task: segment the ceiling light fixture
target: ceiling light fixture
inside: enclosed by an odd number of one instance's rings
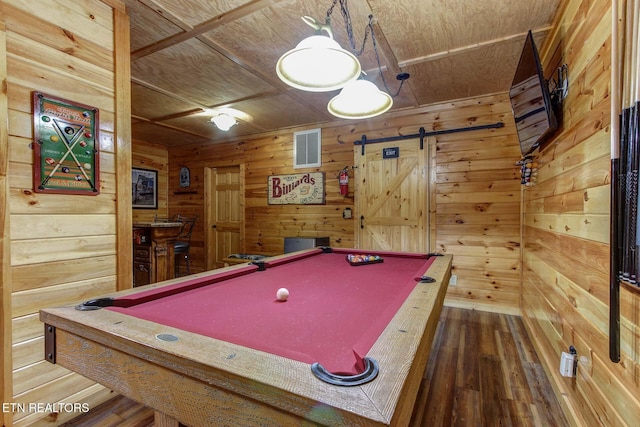
[[[400,73],[396,77],[400,82],[400,88],[396,94],[392,95],[378,89],[376,85],[369,81],[364,79],[360,79],[350,83],[343,88],[339,95],[331,99],[327,107],[328,111],[333,115],[340,118],[351,119],[361,119],[375,117],[389,110],[393,104],[393,97],[398,95],[403,84],[409,77],[409,73]],[[383,82],[388,91],[386,83],[383,78]]]
[[[393,104],[392,96],[378,89],[372,82],[362,79],[350,83],[341,90],[340,94],[331,99],[327,107],[329,112],[336,117],[347,119],[363,119],[377,116],[389,110]]]
[[[356,57],[363,53],[367,39],[370,33],[377,64],[381,78],[386,90],[390,92],[383,74],[373,27],[373,16],[370,15],[361,49],[357,50],[354,42],[350,16],[346,0],[334,0],[326,15],[326,24],[321,24],[312,17],[304,16],[303,21],[315,29],[317,34],[303,40],[296,48],[285,53],[279,60],[276,66],[276,73],[282,81],[295,88],[315,92],[329,91],[344,88],[341,93],[329,102],[328,111],[336,117],[352,119],[370,118],[388,111],[393,104],[393,97],[398,95],[404,83],[409,77],[409,73],[399,73],[396,78],[401,81],[399,90],[393,95],[380,91],[372,82],[357,79],[362,75],[362,68]],[[355,55],[343,49],[333,38],[333,33],[330,25],[331,15],[338,1],[340,6],[350,44]],[[328,36],[321,35],[323,30]]]
[[[237,124],[237,120],[232,116],[226,113],[220,113],[210,119],[219,129],[223,131],[227,131],[236,124]]]
[[[314,18],[307,16],[302,16],[303,21],[316,29],[318,34],[305,38],[293,49],[285,53],[279,60],[276,66],[277,75],[283,81],[294,88],[314,92],[324,92],[339,89],[358,78],[361,72],[361,66],[356,56],[341,47],[333,38],[333,33],[329,24],[319,24]],[[325,31],[329,36],[320,35],[321,31]]]

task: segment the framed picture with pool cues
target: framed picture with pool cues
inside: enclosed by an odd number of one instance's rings
[[[34,191],[40,193],[76,194],[93,196],[99,194],[99,110],[93,107],[33,91],[34,155],[33,178]]]

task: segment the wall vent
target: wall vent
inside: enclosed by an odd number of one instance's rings
[[[318,128],[304,131],[294,132],[294,168],[302,168],[321,167],[321,129]]]

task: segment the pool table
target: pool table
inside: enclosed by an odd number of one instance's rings
[[[71,306],[43,309],[39,316],[45,324],[45,358],[100,383],[155,410],[163,425],[179,422],[188,426],[242,425],[246,426],[325,425],[406,425],[409,420],[436,329],[451,271],[451,256],[336,248],[316,248],[202,273],[124,291]],[[285,286],[290,294],[284,302],[276,298],[276,291]]]

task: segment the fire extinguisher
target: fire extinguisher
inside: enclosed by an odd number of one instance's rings
[[[347,196],[349,191],[348,186],[349,179],[348,172],[348,167],[346,167],[340,171],[339,178],[340,191],[340,195],[345,196]]]

